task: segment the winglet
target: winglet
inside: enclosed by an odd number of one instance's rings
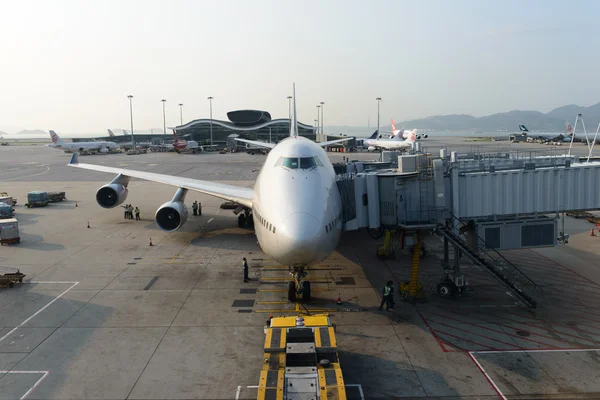
[[[72,155],[68,165],[70,166],[73,165],[77,165],[78,163],[78,153],[74,152]]]
[[[296,111],[296,106],[295,87],[295,83],[293,83],[293,88],[292,101],[293,103],[292,118],[290,122],[290,137],[298,136],[297,116]]]

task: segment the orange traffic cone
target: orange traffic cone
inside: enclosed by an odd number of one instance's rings
[[[153,246],[153,244],[151,238],[150,239],[149,246]]]
[[[594,228],[592,228],[590,232],[590,236],[596,236],[594,233]]]
[[[341,298],[341,295],[339,294],[338,293],[337,303],[335,304],[340,305],[342,304]]]
[[[90,225],[88,220],[87,223],[87,228],[90,228]]]

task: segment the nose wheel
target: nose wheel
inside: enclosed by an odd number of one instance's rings
[[[290,273],[293,277],[293,281],[288,281],[288,301],[293,302],[297,302],[300,298],[302,302],[306,303],[310,302],[311,298],[311,285],[310,281],[303,279],[309,274],[304,271],[304,267],[293,267]]]

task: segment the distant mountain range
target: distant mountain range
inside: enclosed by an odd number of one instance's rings
[[[576,105],[568,105],[557,108],[545,114],[537,111],[522,111],[516,110],[477,118],[470,115],[441,115],[401,122],[397,126],[409,129],[415,128],[436,130],[440,131],[451,130],[456,131],[461,130],[465,131],[484,132],[504,131],[513,132],[518,130],[518,124],[524,124],[529,129],[535,131],[564,132],[566,128],[565,120],[573,124],[578,113],[582,114],[588,130],[595,131],[600,119],[600,103],[587,107],[583,107]]]

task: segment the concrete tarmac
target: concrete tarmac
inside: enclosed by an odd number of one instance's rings
[[[286,302],[287,269],[263,254],[252,231],[239,229],[233,212],[218,208],[223,201],[190,191],[186,202],[201,201],[204,215],[190,218],[180,231],[167,234],[156,227],[152,216],[158,207],[173,196],[176,188],[137,180],[131,182],[128,202],[140,208],[142,221],[124,220],[122,207],[105,211],[94,202],[97,188],[113,179],[111,175],[65,167],[70,156],[43,146],[0,147],[0,189],[17,198],[16,214],[21,230],[22,244],[0,247],[0,273],[19,270],[27,274],[24,284],[0,289],[0,399],[254,399],[263,357],[264,324],[269,315],[294,315],[303,307]],[[337,251],[310,272],[315,300],[307,307],[314,312],[329,312],[335,324],[342,367],[351,398],[442,398],[446,399],[551,398],[600,398],[600,279],[597,237],[588,236],[592,225],[585,221],[566,218],[566,231],[572,235],[568,245],[545,249],[513,251],[502,253],[531,276],[544,290],[534,294],[539,306],[534,311],[524,307],[486,273],[466,263],[463,267],[473,289],[467,297],[442,300],[434,292],[441,275],[441,241],[436,237],[427,237],[428,255],[423,259],[420,276],[428,301],[414,304],[397,299],[394,311],[378,311],[381,288],[389,278],[399,283],[409,279],[411,255],[399,249],[395,260],[380,261],[375,254],[384,239],[373,239],[365,232],[346,232]],[[251,186],[265,157],[242,154],[177,155],[169,152],[143,155],[101,155],[81,157],[79,161]],[[66,191],[68,200],[41,208],[25,208],[26,193],[33,190]],[[445,145],[453,149],[469,149],[474,144],[459,138],[425,139],[430,147]],[[376,160],[377,153],[329,153],[334,163],[347,155],[352,159]],[[244,284],[241,257],[249,258],[251,282]],[[518,144],[520,149],[547,150],[545,145]],[[488,151],[509,143],[481,143]],[[578,144],[577,151],[585,154],[585,145]],[[343,305],[335,304],[339,295]]]

